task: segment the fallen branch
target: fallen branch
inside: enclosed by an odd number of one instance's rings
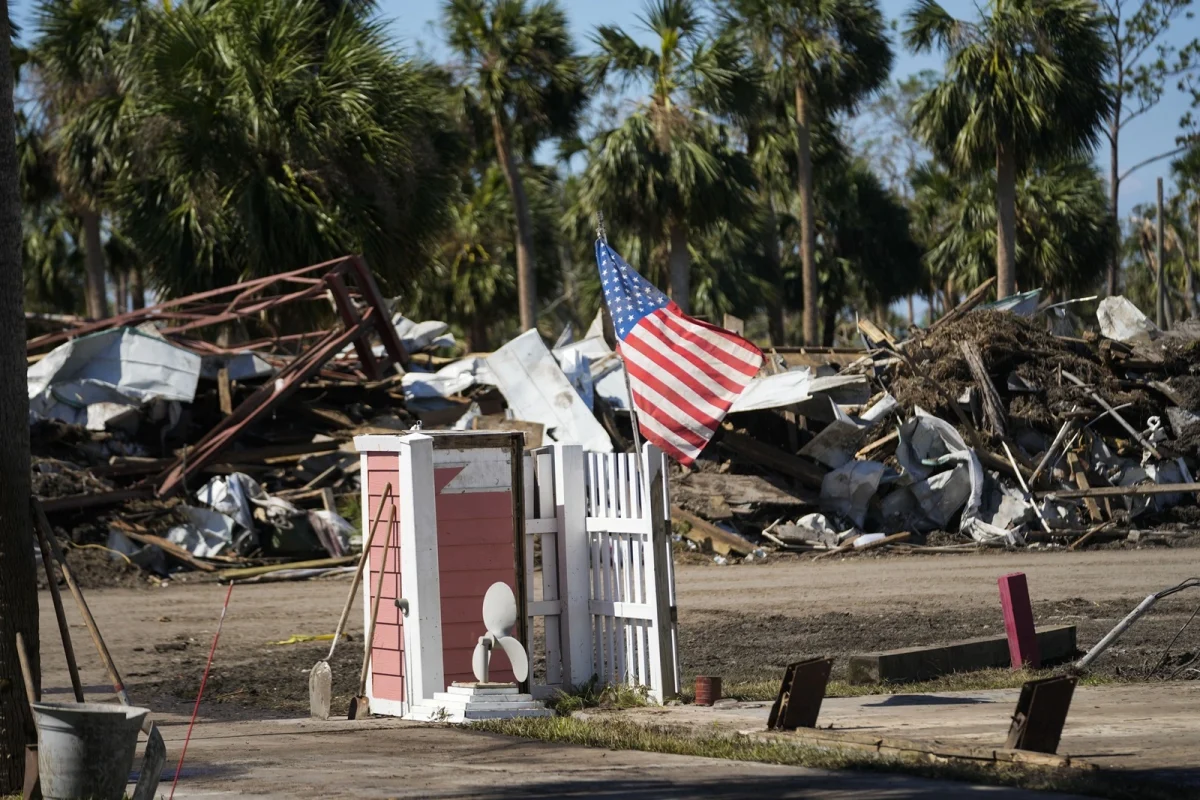
[[[729,555],[734,552],[746,555],[754,551],[755,546],[743,537],[724,530],[672,504],[671,516],[674,521],[686,523],[691,527],[683,536],[702,545],[708,543],[713,551],[722,555]]]

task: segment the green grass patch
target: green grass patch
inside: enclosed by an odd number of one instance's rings
[[[1014,670],[1001,668],[951,674],[927,681],[907,683],[883,683],[854,685],[838,680],[831,680],[827,686],[826,697],[851,697],[902,694],[923,694],[960,691],[975,691],[1019,688],[1027,681],[1050,676],[1057,673],[1052,670]],[[773,701],[778,695],[781,678],[755,681],[738,681],[725,683],[722,690],[723,697],[744,701]],[[1078,685],[1089,686],[1117,683],[1119,679],[1105,675],[1091,674],[1081,678]],[[685,685],[680,698],[686,702],[694,702],[694,685]]]
[[[482,721],[468,726],[476,730],[555,743],[755,762],[826,769],[853,769],[906,774],[929,778],[1016,787],[1029,790],[1065,792],[1119,800],[1176,800],[1194,796],[1194,790],[1134,781],[1114,773],[1038,767],[1003,763],[933,762],[916,757],[882,756],[850,749],[820,748],[776,741],[767,742],[705,728],[695,729],[642,724],[622,719],[583,719],[562,716],[550,718],[524,718]]]
[[[623,685],[598,687],[598,678],[594,677],[585,684],[560,691],[546,704],[560,716],[568,716],[574,712],[589,708],[622,709],[644,706],[648,705],[648,688]]]

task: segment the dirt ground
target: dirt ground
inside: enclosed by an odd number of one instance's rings
[[[681,565],[677,571],[681,660],[686,680],[697,673],[722,675],[727,681],[777,678],[786,663],[804,655],[835,655],[919,645],[1004,632],[995,579],[1016,570],[1027,573],[1038,624],[1078,624],[1080,647],[1089,647],[1148,594],[1200,574],[1200,549],[1112,552],[957,555],[813,562],[799,561],[718,567]],[[202,709],[205,718],[244,719],[306,715],[308,669],[328,651],[329,642],[273,644],[291,637],[332,633],[348,587],[348,579],[235,587]],[[226,589],[208,582],[144,589],[101,589],[88,592],[88,599],[135,701],[167,714],[190,713]],[[1160,604],[1095,665],[1096,671],[1140,678],[1154,663],[1200,603],[1200,592],[1185,592]],[[362,613],[356,608],[349,627],[354,640],[340,645],[333,660],[335,713],[344,708],[356,686],[361,659]],[[46,691],[52,695],[70,692],[48,593],[42,593],[41,636]],[[107,682],[69,597],[67,611],[88,694],[108,694]],[[1200,650],[1200,622],[1180,634],[1162,676],[1170,675]],[[1175,679],[1195,677],[1196,673],[1184,667]]]

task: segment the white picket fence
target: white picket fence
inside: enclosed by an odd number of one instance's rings
[[[557,445],[527,453],[525,460],[527,646],[534,662],[530,691],[537,697],[549,696],[557,690],[585,683],[595,675],[603,686],[621,683],[646,687],[650,696],[660,701],[678,694],[680,683],[674,577],[669,530],[669,507],[664,456],[657,448],[647,445],[640,460],[632,454],[584,453],[580,447]],[[535,550],[541,553],[541,573],[535,569]]]

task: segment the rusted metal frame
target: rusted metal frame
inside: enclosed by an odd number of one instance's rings
[[[361,317],[354,305],[345,282],[340,274],[329,274],[326,279],[330,291],[333,296],[335,305],[344,325],[348,329],[361,324]],[[364,370],[371,380],[376,380],[380,377],[379,366],[376,362],[368,337],[360,337],[354,340],[355,349]]]
[[[251,289],[260,290],[274,284],[296,278],[321,282],[321,278],[306,278],[312,272],[328,272],[335,266],[348,261],[351,257],[343,256],[322,263],[311,265],[285,273],[253,279],[245,282],[213,289],[164,302],[148,308],[129,312],[112,317],[83,324],[65,331],[42,335],[28,341],[27,350],[34,351],[44,347],[53,346],[80,336],[112,328],[139,324],[143,322],[170,318],[175,314],[195,313],[197,304],[203,301],[222,297],[232,292]]]
[[[261,300],[253,305],[215,315],[204,317],[179,326],[163,329],[162,334],[167,335],[176,335],[192,330],[241,319],[268,310],[284,305],[304,300],[314,300],[321,296],[325,290],[321,287],[310,287],[303,290],[284,295],[277,295]]]
[[[179,490],[187,479],[217,460],[223,449],[242,431],[267,413],[297,390],[304,381],[316,374],[331,357],[357,338],[367,336],[375,326],[380,316],[373,309],[368,309],[359,324],[339,333],[331,332],[323,341],[306,352],[240,404],[230,416],[226,418],[201,439],[186,456],[182,456],[169,468],[156,479],[158,497],[170,496]]]
[[[391,317],[373,276],[360,256],[351,256],[349,266],[355,277],[355,282],[359,292],[369,307],[374,308],[381,317],[381,322],[377,327],[385,352],[390,358],[390,362],[406,367],[409,363],[409,356],[394,327],[391,323]],[[389,363],[381,361],[378,366],[381,373]]]

